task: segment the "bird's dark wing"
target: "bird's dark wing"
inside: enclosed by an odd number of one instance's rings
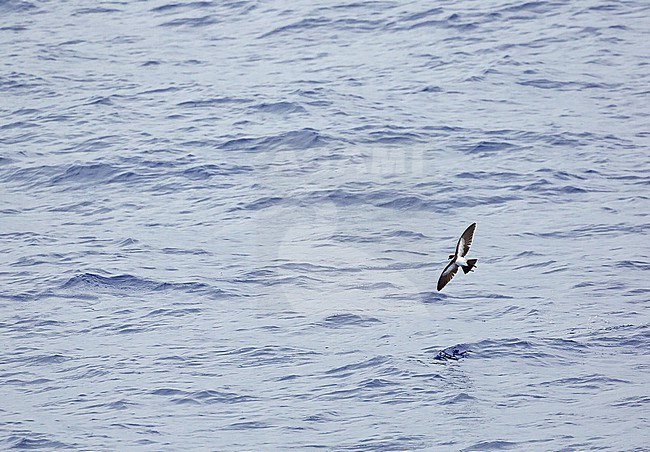
[[[439,278],[437,286],[437,291],[441,291],[449,282],[454,277],[458,270],[458,265],[457,267],[452,259],[445,268]]]
[[[456,249],[456,255],[463,257],[467,254],[469,250],[472,243],[473,237],[476,227],[476,223],[472,223],[463,233],[459,239]]]

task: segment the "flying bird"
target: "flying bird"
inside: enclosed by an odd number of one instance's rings
[[[469,250],[472,243],[473,236],[476,228],[476,223],[472,223],[463,233],[459,239],[455,250],[455,254],[449,256],[450,261],[445,268],[440,276],[437,286],[437,290],[440,291],[450,282],[457,272],[459,267],[462,268],[465,274],[469,273],[476,265],[477,259],[468,259],[465,257]]]

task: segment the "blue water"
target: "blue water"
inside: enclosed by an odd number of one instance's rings
[[[650,6],[647,1],[380,1],[351,3],[327,1],[150,1],[108,2],[0,0],[0,340],[0,447],[54,450],[646,450],[650,440],[650,87]],[[459,234],[472,222],[479,223],[470,255],[479,259],[476,272],[458,275],[440,294],[435,285]]]

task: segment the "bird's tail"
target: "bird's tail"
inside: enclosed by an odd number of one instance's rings
[[[476,265],[477,259],[467,259],[467,265],[462,267],[463,270],[465,274],[466,274],[473,270],[473,269]]]

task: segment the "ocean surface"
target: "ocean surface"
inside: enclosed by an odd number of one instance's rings
[[[650,4],[646,0],[436,1],[84,1],[0,0],[0,448],[56,450],[441,450],[476,451],[499,450],[650,450]],[[435,284],[461,232],[472,222],[479,224],[469,256],[479,258],[476,272],[459,275],[440,293]]]

